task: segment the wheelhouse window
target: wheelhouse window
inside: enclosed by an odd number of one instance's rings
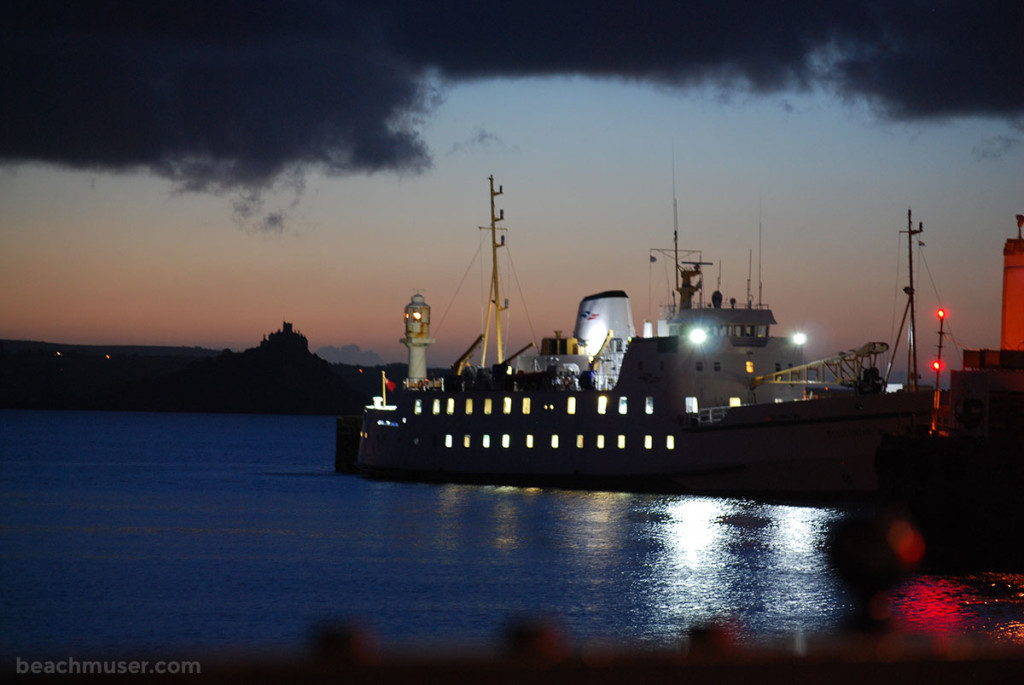
[[[465,415],[473,415],[473,399],[468,397],[465,401]]]
[[[569,396],[567,399],[567,413],[570,415],[574,415],[576,412],[576,396]]]
[[[622,415],[627,414],[628,408],[628,401],[626,396],[621,396],[618,400],[618,413]]]
[[[490,398],[485,398],[484,402],[483,411],[484,415],[491,415],[492,413],[493,400]]]
[[[417,398],[414,403],[414,415],[418,415],[422,414],[423,406],[422,399]]]
[[[448,398],[446,404],[446,415],[453,415],[455,412],[455,398]]]
[[[526,396],[522,398],[522,415],[529,415],[531,410],[531,397]]]
[[[645,396],[645,414],[650,415],[654,413],[654,398],[651,396]]]
[[[598,403],[597,410],[599,415],[603,415],[607,413],[608,397],[604,395],[600,395],[598,398]]]

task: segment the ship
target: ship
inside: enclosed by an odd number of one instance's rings
[[[490,176],[492,276],[486,327],[481,335],[445,373],[429,378],[425,354],[430,344],[430,308],[422,294],[414,294],[404,311],[405,336],[399,341],[408,348],[408,378],[388,396],[389,379],[363,415],[355,464],[356,471],[374,478],[627,491],[757,495],[801,498],[873,492],[878,486],[873,458],[883,435],[903,431],[931,417],[932,393],[924,390],[889,392],[879,367],[889,345],[872,341],[821,360],[806,361],[803,336],[783,336],[771,308],[747,295],[746,302],[726,301],[717,289],[706,302],[703,295],[704,263],[700,251],[680,250],[675,226],[672,248],[651,251],[675,263],[674,299],[662,317],[635,329],[630,299],[624,290],[605,290],[579,300],[572,334],[551,336],[506,356],[502,346],[501,315],[506,306],[499,291],[498,252],[506,247],[503,210],[495,210],[495,198],[504,192]],[[486,361],[493,320],[496,343],[494,361]],[[469,361],[479,351],[479,363]]]
[[[1018,543],[1024,533],[1024,520],[1018,500],[1024,488],[1024,236],[1024,215],[1017,215],[1018,238],[1007,238],[1004,248],[1000,345],[998,349],[962,349],[960,368],[950,370],[949,391],[934,396],[932,420],[911,432],[884,436],[877,452],[876,464],[882,500],[905,511],[926,538],[928,560],[932,565],[1020,569],[1024,564],[1024,552]],[[944,367],[941,356],[947,312],[939,308],[939,354],[933,365],[938,379]]]

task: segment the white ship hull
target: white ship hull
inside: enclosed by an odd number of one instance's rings
[[[696,416],[663,411],[645,414],[642,398],[636,398],[637,414],[596,414],[599,396],[618,397],[613,393],[582,392],[570,394],[559,392],[512,394],[464,392],[413,397],[407,392],[396,407],[367,409],[357,467],[365,474],[390,478],[657,491],[810,496],[834,493],[864,493],[878,488],[873,458],[883,435],[905,429],[913,421],[927,420],[933,396],[930,392],[837,396],[811,400],[734,407],[720,422],[699,424]],[[510,397],[518,410],[507,414],[494,411],[505,396]],[[491,415],[464,414],[467,399],[478,413],[491,397]],[[443,411],[436,415],[430,410],[434,399],[440,399]],[[567,414],[568,397],[576,396],[575,413]],[[523,415],[519,409],[528,395],[531,413]],[[448,398],[460,410],[446,414]],[[415,400],[422,401],[417,415]]]

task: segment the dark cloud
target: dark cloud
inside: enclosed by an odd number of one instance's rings
[[[996,136],[986,139],[974,148],[973,154],[979,161],[991,159],[998,159],[1020,147],[1022,142],[1021,139],[1008,136]]]
[[[459,154],[480,148],[490,148],[495,147],[504,150],[508,149],[500,137],[493,133],[480,128],[477,128],[475,134],[464,140],[455,142],[448,151],[449,156]]]
[[[706,0],[636,3],[608,0],[561,2],[522,0],[516,3],[300,0],[257,2],[249,0],[34,0],[0,6],[0,162],[42,161],[77,168],[122,171],[144,170],[170,179],[180,191],[241,192],[242,208],[282,177],[296,177],[313,167],[330,174],[423,170],[431,157],[416,129],[439,101],[438,86],[472,79],[569,74],[649,82],[678,88],[708,82],[761,94],[822,88],[851,100],[866,100],[893,119],[928,119],[977,115],[1020,121],[1024,113],[1024,4],[1018,0],[931,0],[927,2],[793,0],[777,3]],[[247,219],[267,220],[270,231],[283,224],[284,213]]]

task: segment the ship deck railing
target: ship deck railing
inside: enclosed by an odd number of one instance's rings
[[[406,378],[403,383],[403,388],[407,390],[415,390],[420,391],[433,390],[444,391],[444,378],[410,379]]]
[[[698,425],[708,425],[720,422],[724,419],[730,408],[729,406],[719,406],[700,409],[696,415]]]

